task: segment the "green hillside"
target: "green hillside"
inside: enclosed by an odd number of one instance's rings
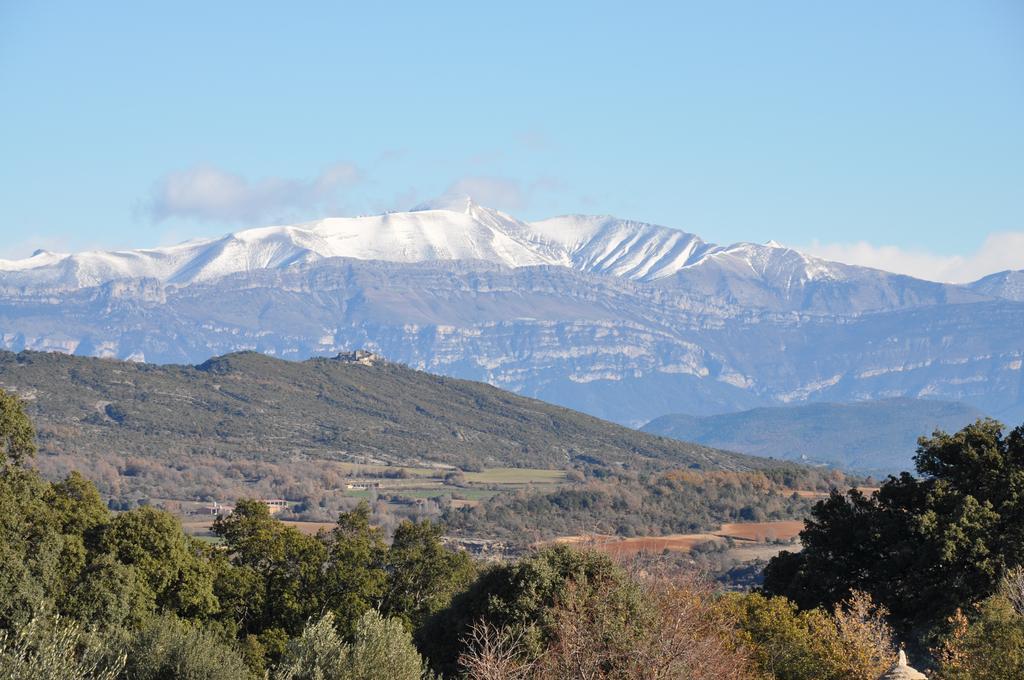
[[[614,472],[680,468],[740,471],[779,467],[777,463],[647,434],[482,384],[432,375],[374,358],[349,356],[290,362],[255,353],[238,353],[212,359],[198,366],[162,366],[49,353],[0,353],[0,386],[21,396],[39,432],[41,471],[55,478],[77,469],[96,481],[105,496],[130,502],[207,500],[281,495],[320,502],[318,515],[328,517],[343,497],[358,495],[347,488],[352,476],[381,475],[444,478],[446,471],[500,468],[580,469],[594,467]],[[463,498],[488,498],[487,477],[470,492],[462,488]],[[423,489],[407,490],[406,497],[439,495],[436,480]]]
[[[471,469],[486,467],[563,467],[582,458],[610,464],[656,459],[676,465],[715,469],[747,469],[761,464],[749,458],[638,432],[550,404],[518,396],[484,384],[440,377],[376,359],[370,366],[353,360],[317,358],[301,362],[284,361],[256,353],[240,353],[214,358],[198,366],[159,366],[48,353],[0,353],[0,386],[23,396],[38,428],[43,452],[73,452],[82,456],[129,455],[165,457],[180,454],[211,454],[223,457],[274,460],[302,455],[335,460],[400,464],[440,463]]]

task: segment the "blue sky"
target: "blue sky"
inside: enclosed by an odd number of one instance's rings
[[[0,257],[23,257],[39,246],[59,250],[153,246],[260,224],[406,208],[450,191],[475,193],[480,201],[529,219],[572,212],[607,213],[680,227],[716,242],[776,240],[849,259],[874,259],[891,267],[966,266],[987,251],[1004,257],[1019,243],[1024,268],[1024,4],[1016,0],[900,2],[492,3],[31,3],[0,0],[0,233]]]

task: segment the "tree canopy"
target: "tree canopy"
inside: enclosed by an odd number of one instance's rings
[[[783,553],[771,561],[766,571],[765,591],[788,596],[805,608],[820,605],[832,606],[856,590],[868,592],[891,611],[893,619],[903,630],[940,623],[957,611],[993,594],[1004,571],[1024,561],[1024,428],[1019,427],[1005,436],[1002,424],[992,420],[980,420],[953,434],[940,432],[920,439],[915,462],[918,476],[905,473],[888,479],[877,492],[867,495],[853,488],[844,495],[836,491],[815,506],[800,537],[804,547],[800,553]]]

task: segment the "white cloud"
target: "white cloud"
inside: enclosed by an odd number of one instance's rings
[[[851,243],[822,243],[815,241],[811,245],[797,248],[802,251],[826,259],[856,265],[867,266],[929,280],[954,283],[964,283],[976,280],[989,274],[1009,269],[1024,269],[1024,232],[1002,232],[988,235],[977,250],[972,254],[947,256],[920,250],[909,250],[895,246],[877,246],[863,241]]]
[[[211,165],[199,165],[185,170],[169,173],[157,182],[147,205],[148,211],[155,221],[160,221],[175,217],[217,222],[251,222],[308,215],[326,209],[334,209],[343,189],[359,182],[362,178],[356,166],[344,162],[328,167],[311,181],[276,177],[262,178],[254,181]]]

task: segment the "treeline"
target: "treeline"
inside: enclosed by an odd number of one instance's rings
[[[712,529],[725,522],[782,520],[806,516],[812,502],[762,473],[671,471],[643,476],[617,473],[587,478],[581,483],[551,491],[525,490],[497,495],[481,506],[445,510],[443,519],[453,533],[469,535],[490,535],[508,540],[536,540],[583,533],[598,533],[631,536],[698,532]]]

